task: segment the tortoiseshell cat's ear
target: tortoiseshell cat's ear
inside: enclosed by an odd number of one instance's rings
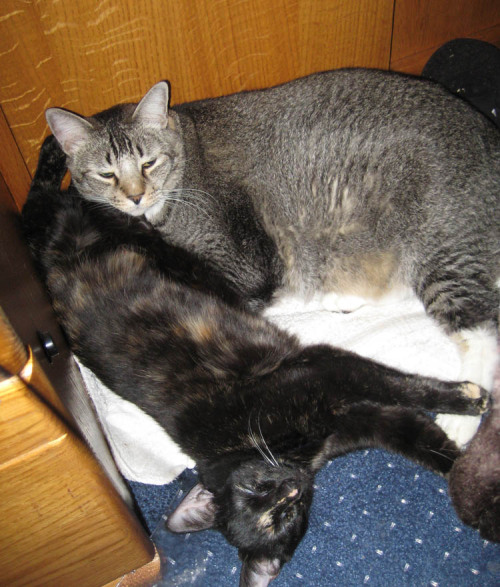
[[[93,127],[91,123],[83,117],[72,112],[59,108],[48,108],[45,113],[46,119],[53,134],[56,138],[59,144],[65,153],[70,156],[74,154],[79,148],[89,140],[89,134]]]
[[[137,105],[133,115],[133,120],[157,128],[166,128],[168,124],[168,114],[169,88],[167,82],[162,81],[154,85],[147,93]]]
[[[240,578],[239,587],[266,587],[271,581],[277,577],[281,569],[281,562],[277,559],[252,559],[243,563]]]
[[[216,507],[213,501],[213,494],[204,488],[202,484],[197,484],[191,489],[175,511],[169,515],[166,525],[169,530],[176,533],[183,533],[194,532],[212,528],[214,524],[215,520]]]

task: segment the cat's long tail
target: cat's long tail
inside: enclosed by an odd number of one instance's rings
[[[54,223],[57,207],[64,195],[60,190],[61,183],[66,171],[66,157],[54,137],[50,135],[45,140],[41,148],[37,167],[22,213],[23,228],[25,236],[36,259],[40,258],[41,250],[46,244]]]
[[[61,183],[67,169],[66,160],[66,156],[60,147],[53,135],[49,135],[44,141],[41,148],[37,168],[31,186],[30,192],[33,190],[44,189],[60,191]]]

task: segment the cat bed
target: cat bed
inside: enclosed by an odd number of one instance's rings
[[[336,459],[320,472],[308,532],[291,562],[286,565],[273,585],[416,585],[492,586],[500,583],[500,545],[482,540],[477,532],[461,523],[451,505],[446,480],[401,457],[381,450],[367,450]],[[210,531],[184,536],[173,535],[164,530],[164,519],[169,510],[194,481],[193,462],[183,455],[159,426],[148,416],[104,387],[89,370],[80,367],[119,468],[127,479],[158,547],[169,559],[162,585],[180,585],[188,575],[196,585],[237,585],[239,570],[237,552],[218,533]],[[457,349],[426,314],[420,302],[415,299],[406,299],[390,305],[376,307],[366,306],[347,314],[303,307],[299,303],[269,317],[278,325],[295,334],[305,343],[325,342],[348,349],[406,371],[452,379],[458,378],[460,364]]]
[[[491,44],[477,39],[455,39],[445,44],[433,54],[422,71],[422,76],[437,81],[472,104],[500,128],[500,49]]]

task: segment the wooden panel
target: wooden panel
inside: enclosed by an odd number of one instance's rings
[[[43,113],[48,106],[60,106],[89,114],[118,102],[138,100],[153,83],[166,78],[172,82],[174,102],[217,95],[275,84],[315,71],[349,65],[388,67],[393,7],[393,0],[273,0],[146,0],[58,1],[2,0],[0,8],[0,103],[30,172],[34,170],[39,146],[47,130]]]
[[[45,445],[54,439],[53,430],[48,429],[45,423],[43,411],[31,409],[33,399],[26,393],[19,393],[19,388],[12,385],[12,378],[8,378],[8,388],[4,390],[0,387],[1,406],[0,417],[0,425],[2,433],[1,443],[2,449],[0,456],[0,471],[3,464],[13,459],[19,455]],[[21,390],[25,388],[20,385]]]
[[[391,69],[417,74],[421,73],[423,67],[436,49],[449,40],[464,37],[478,38],[500,46],[500,0],[418,0],[395,0],[393,40],[390,65]]]
[[[0,308],[0,366],[2,370],[0,373],[0,380],[7,378],[11,375],[16,374],[23,368],[28,358],[28,352],[15,333],[10,324],[1,307]]]
[[[18,377],[14,377],[0,383],[0,452],[2,459],[0,466],[0,517],[3,521],[0,536],[0,571],[1,583],[7,585],[53,586],[72,585],[95,587],[150,562],[154,555],[153,547],[135,518],[128,510],[111,486],[107,478],[82,444],[45,404],[36,398]]]
[[[160,555],[155,548],[155,556],[148,564],[122,577],[117,580],[107,584],[102,587],[151,587],[157,584],[161,579],[162,572]]]
[[[13,136],[12,132],[8,125],[2,110],[0,109],[0,172],[9,188],[11,194],[15,194],[15,202],[17,210],[20,211],[30,185],[31,177]]]
[[[67,421],[72,421],[71,417],[50,383],[38,362],[36,361],[30,348],[26,349],[12,327],[1,307],[0,308],[0,381],[7,378],[10,375],[17,375],[28,385],[42,397],[48,401]]]

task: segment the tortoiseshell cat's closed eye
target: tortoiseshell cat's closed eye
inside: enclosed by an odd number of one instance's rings
[[[238,293],[223,284],[213,268],[194,255],[167,244],[141,221],[114,210],[100,210],[73,192],[61,193],[59,188],[66,160],[51,136],[42,148],[39,164],[23,213],[24,230],[34,257],[49,290],[56,311],[74,352],[108,387],[152,416],[196,463],[201,479],[167,521],[173,532],[189,532],[212,528],[219,530],[238,550],[242,561],[241,586],[267,586],[293,554],[307,529],[315,474],[329,458],[366,447],[385,447],[446,476],[460,450],[423,410],[478,415],[487,407],[487,393],[475,384],[448,382],[405,374],[356,355],[324,345],[304,346],[260,317],[241,310]]]

